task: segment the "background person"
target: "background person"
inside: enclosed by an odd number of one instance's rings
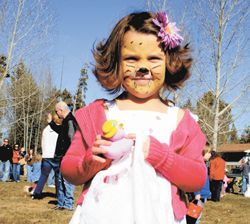
[[[74,135],[77,128],[77,123],[67,104],[62,101],[55,104],[55,111],[59,118],[63,119],[62,124],[63,125],[57,126],[53,120],[49,124],[54,131],[58,133],[58,136],[56,146],[54,161],[56,161],[60,167],[61,161],[68,149],[70,145]],[[57,181],[58,190],[57,197],[57,206],[54,208],[57,210],[61,210],[65,209],[69,210],[73,210],[74,202],[74,185],[65,179],[59,170],[58,174],[55,172],[58,176]]]
[[[56,142],[57,144],[58,133],[53,130],[50,126],[51,125],[47,125],[44,129],[42,133],[42,143],[41,141],[42,147],[42,157],[41,174],[38,181],[37,185],[33,193],[32,198],[35,199],[40,199],[45,184],[48,179],[49,175],[53,170],[56,176],[56,180],[58,180],[59,174],[59,163],[55,158]],[[62,121],[55,113],[53,116],[53,121],[54,121],[56,125],[61,125]],[[51,119],[51,114],[48,114],[48,116],[47,120],[50,122],[52,118]],[[56,189],[58,195],[58,188],[57,190]],[[52,184],[54,184],[53,181]]]
[[[13,181],[16,182],[20,182],[20,170],[21,166],[19,162],[21,158],[20,155],[20,148],[18,144],[15,144],[13,150],[12,165],[12,169]]]
[[[243,194],[245,193],[247,188],[247,184],[249,184],[249,179],[247,178],[249,178],[248,174],[250,171],[250,165],[249,160],[248,158],[244,158],[244,160],[241,166],[242,172],[242,178],[241,193]]]
[[[24,147],[22,147],[20,148],[20,152],[19,156],[20,158],[19,162],[21,167],[20,168],[20,174],[26,177],[27,179],[27,172],[26,163],[27,163],[25,159],[26,152]]]
[[[221,157],[216,151],[212,151],[211,153],[210,166],[210,178],[211,196],[211,200],[215,202],[219,202],[221,197],[221,192],[223,181],[225,174],[225,162]]]
[[[12,148],[9,144],[9,140],[6,138],[5,138],[1,147],[0,148],[0,181],[7,182],[5,181],[9,180],[10,173],[10,169],[12,160],[13,153]]]
[[[27,167],[29,167],[27,170],[27,180],[32,183],[31,188],[30,186],[29,190],[31,193],[32,194],[36,187],[38,181],[41,174],[41,162],[42,158],[40,154],[39,153],[35,153],[33,149],[29,149],[27,154],[26,154],[25,158],[27,162]]]

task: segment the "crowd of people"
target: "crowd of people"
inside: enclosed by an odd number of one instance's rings
[[[5,138],[1,147],[0,148],[0,181],[5,182],[7,181],[20,182],[20,175],[22,174],[26,176],[27,177],[27,181],[31,183],[35,183],[39,177],[41,168],[40,169],[41,161],[41,156],[40,154],[36,154],[33,149],[25,150],[24,147],[20,147],[19,144],[14,144],[12,147],[9,143],[9,139]]]
[[[0,148],[0,181],[6,182],[7,181],[20,182],[20,174],[22,174],[26,177],[26,181],[31,185],[25,186],[24,190],[27,191],[34,200],[43,198],[42,191],[47,181],[48,187],[55,187],[56,189],[57,201],[56,210],[73,210],[74,202],[74,185],[64,179],[60,171],[60,163],[70,144],[77,128],[77,124],[68,106],[65,102],[61,101],[55,105],[55,112],[53,116],[49,113],[47,118],[48,124],[44,129],[42,133],[42,154],[37,153],[32,149],[25,150],[24,147],[20,147],[17,143],[12,147],[7,138],[4,139],[3,144]]]
[[[225,191],[227,184],[228,179],[226,175],[226,169],[225,162],[217,152],[213,151],[212,150],[208,143],[206,143],[206,145],[203,151],[203,158],[207,168],[207,172],[206,181],[203,187],[197,192],[191,192],[188,194],[189,198],[190,201],[194,201],[195,203],[203,208],[205,207],[205,203],[209,200],[213,201],[214,202],[219,202],[221,198],[225,195]],[[190,224],[198,224],[200,221],[202,214],[201,212],[197,219],[196,218],[187,216],[187,223]]]
[[[219,202],[229,191],[230,193],[234,183],[234,178],[232,178],[228,175],[224,159],[217,152],[212,150],[207,142],[204,152],[203,150],[203,156],[207,169],[207,174],[206,183],[200,191],[196,192],[189,193],[189,201],[194,201],[203,208],[204,208],[206,200],[211,200],[213,202]],[[239,193],[243,194],[247,191],[247,187],[250,183],[250,157],[244,157],[240,164],[241,174],[242,175],[238,177],[241,181]],[[188,224],[192,224],[193,223],[198,224],[201,218],[202,212],[197,219],[187,217]]]

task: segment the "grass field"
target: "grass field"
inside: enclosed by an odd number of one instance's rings
[[[46,224],[61,224],[68,223],[73,213],[69,211],[63,210],[64,211],[53,210],[56,204],[55,189],[46,187],[44,190],[44,198],[41,200],[33,200],[23,192],[23,187],[28,184],[22,180],[20,183],[9,182],[5,183],[0,182],[0,224],[29,224],[33,223]],[[221,202],[217,203],[209,201],[206,203],[206,207],[203,213],[201,224],[210,224],[214,223],[229,224],[250,224],[250,199],[238,194],[228,194],[222,198]],[[75,198],[78,198],[81,188],[77,186],[75,193]]]

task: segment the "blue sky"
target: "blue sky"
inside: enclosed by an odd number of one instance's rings
[[[56,29],[57,31],[53,56],[55,59],[52,64],[54,79],[56,86],[60,87],[60,77],[63,70],[63,76],[62,89],[66,88],[73,93],[75,91],[82,66],[87,62],[93,62],[91,51],[95,42],[98,42],[107,37],[115,24],[122,17],[131,12],[146,9],[145,1],[141,0],[134,1],[130,0],[94,0],[90,1],[76,0],[53,0],[52,4],[57,15],[56,22]],[[103,97],[105,93],[101,91],[101,87],[96,82],[90,70],[89,73],[89,80],[86,100],[87,104],[97,98]]]

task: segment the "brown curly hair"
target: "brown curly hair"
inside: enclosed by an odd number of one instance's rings
[[[105,89],[111,93],[115,93],[120,91],[121,86],[123,78],[120,72],[121,49],[125,33],[129,31],[134,31],[147,34],[152,34],[156,36],[158,35],[159,29],[152,21],[155,16],[155,14],[151,12],[142,12],[138,13],[132,13],[126,16],[119,21],[114,28],[110,35],[108,39],[101,42],[96,45],[93,50],[93,54],[96,62],[93,72],[97,79]],[[184,81],[188,79],[190,75],[190,68],[192,64],[192,60],[188,43],[183,47],[179,46],[173,49],[169,50],[165,50],[166,58],[166,66],[165,83],[165,87],[170,90],[175,90],[181,87]],[[161,45],[163,51],[165,46]]]

